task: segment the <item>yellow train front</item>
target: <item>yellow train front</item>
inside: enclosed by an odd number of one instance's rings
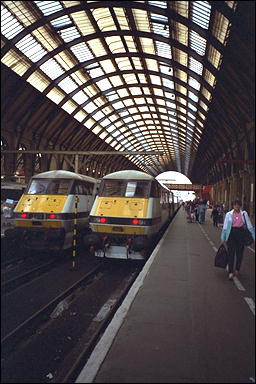
[[[16,236],[20,238],[22,246],[27,249],[45,251],[57,251],[71,248],[73,239],[74,220],[76,217],[77,227],[77,234],[83,236],[89,229],[89,213],[98,188],[99,181],[93,178],[64,170],[55,170],[41,173],[32,177],[27,188],[18,203],[14,211]]]
[[[123,259],[145,259],[148,255],[151,247],[156,237],[160,230],[173,215],[176,209],[173,194],[168,189],[164,187],[153,177],[143,172],[131,170],[125,170],[109,174],[104,177],[101,182],[98,195],[95,200],[90,213],[89,221],[92,233],[85,237],[85,244],[96,257],[101,257]]]

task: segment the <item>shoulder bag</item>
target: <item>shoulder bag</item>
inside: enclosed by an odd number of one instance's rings
[[[226,268],[228,261],[228,252],[225,246],[221,244],[216,254],[214,262],[214,266],[217,267],[222,268]]]

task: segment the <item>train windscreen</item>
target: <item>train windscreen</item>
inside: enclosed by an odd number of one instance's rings
[[[149,197],[150,185],[150,181],[144,181],[138,180],[134,181],[106,179],[102,181],[99,192],[99,196],[112,197]]]
[[[32,179],[27,189],[26,194],[64,194],[64,195],[68,194],[73,180],[69,179]]]

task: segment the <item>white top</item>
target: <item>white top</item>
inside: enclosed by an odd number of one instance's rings
[[[152,180],[156,179],[152,176],[140,171],[132,170],[121,170],[123,171],[118,171],[107,175],[102,178],[105,179],[121,179],[140,180]]]
[[[93,182],[93,183],[97,182],[97,179],[84,175],[64,170],[52,170],[54,171],[49,171],[37,174],[37,175],[32,176],[33,179],[42,178],[47,178],[56,179],[60,178],[71,179],[77,179],[77,180]]]

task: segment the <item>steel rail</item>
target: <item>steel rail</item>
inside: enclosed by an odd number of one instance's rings
[[[3,356],[6,356],[14,347],[18,342],[29,334],[33,333],[36,329],[43,321],[42,317],[44,318],[50,314],[57,305],[79,287],[87,281],[94,275],[102,268],[102,264],[100,264],[88,272],[80,279],[62,293],[56,297],[43,307],[14,329],[2,338],[1,343]]]

